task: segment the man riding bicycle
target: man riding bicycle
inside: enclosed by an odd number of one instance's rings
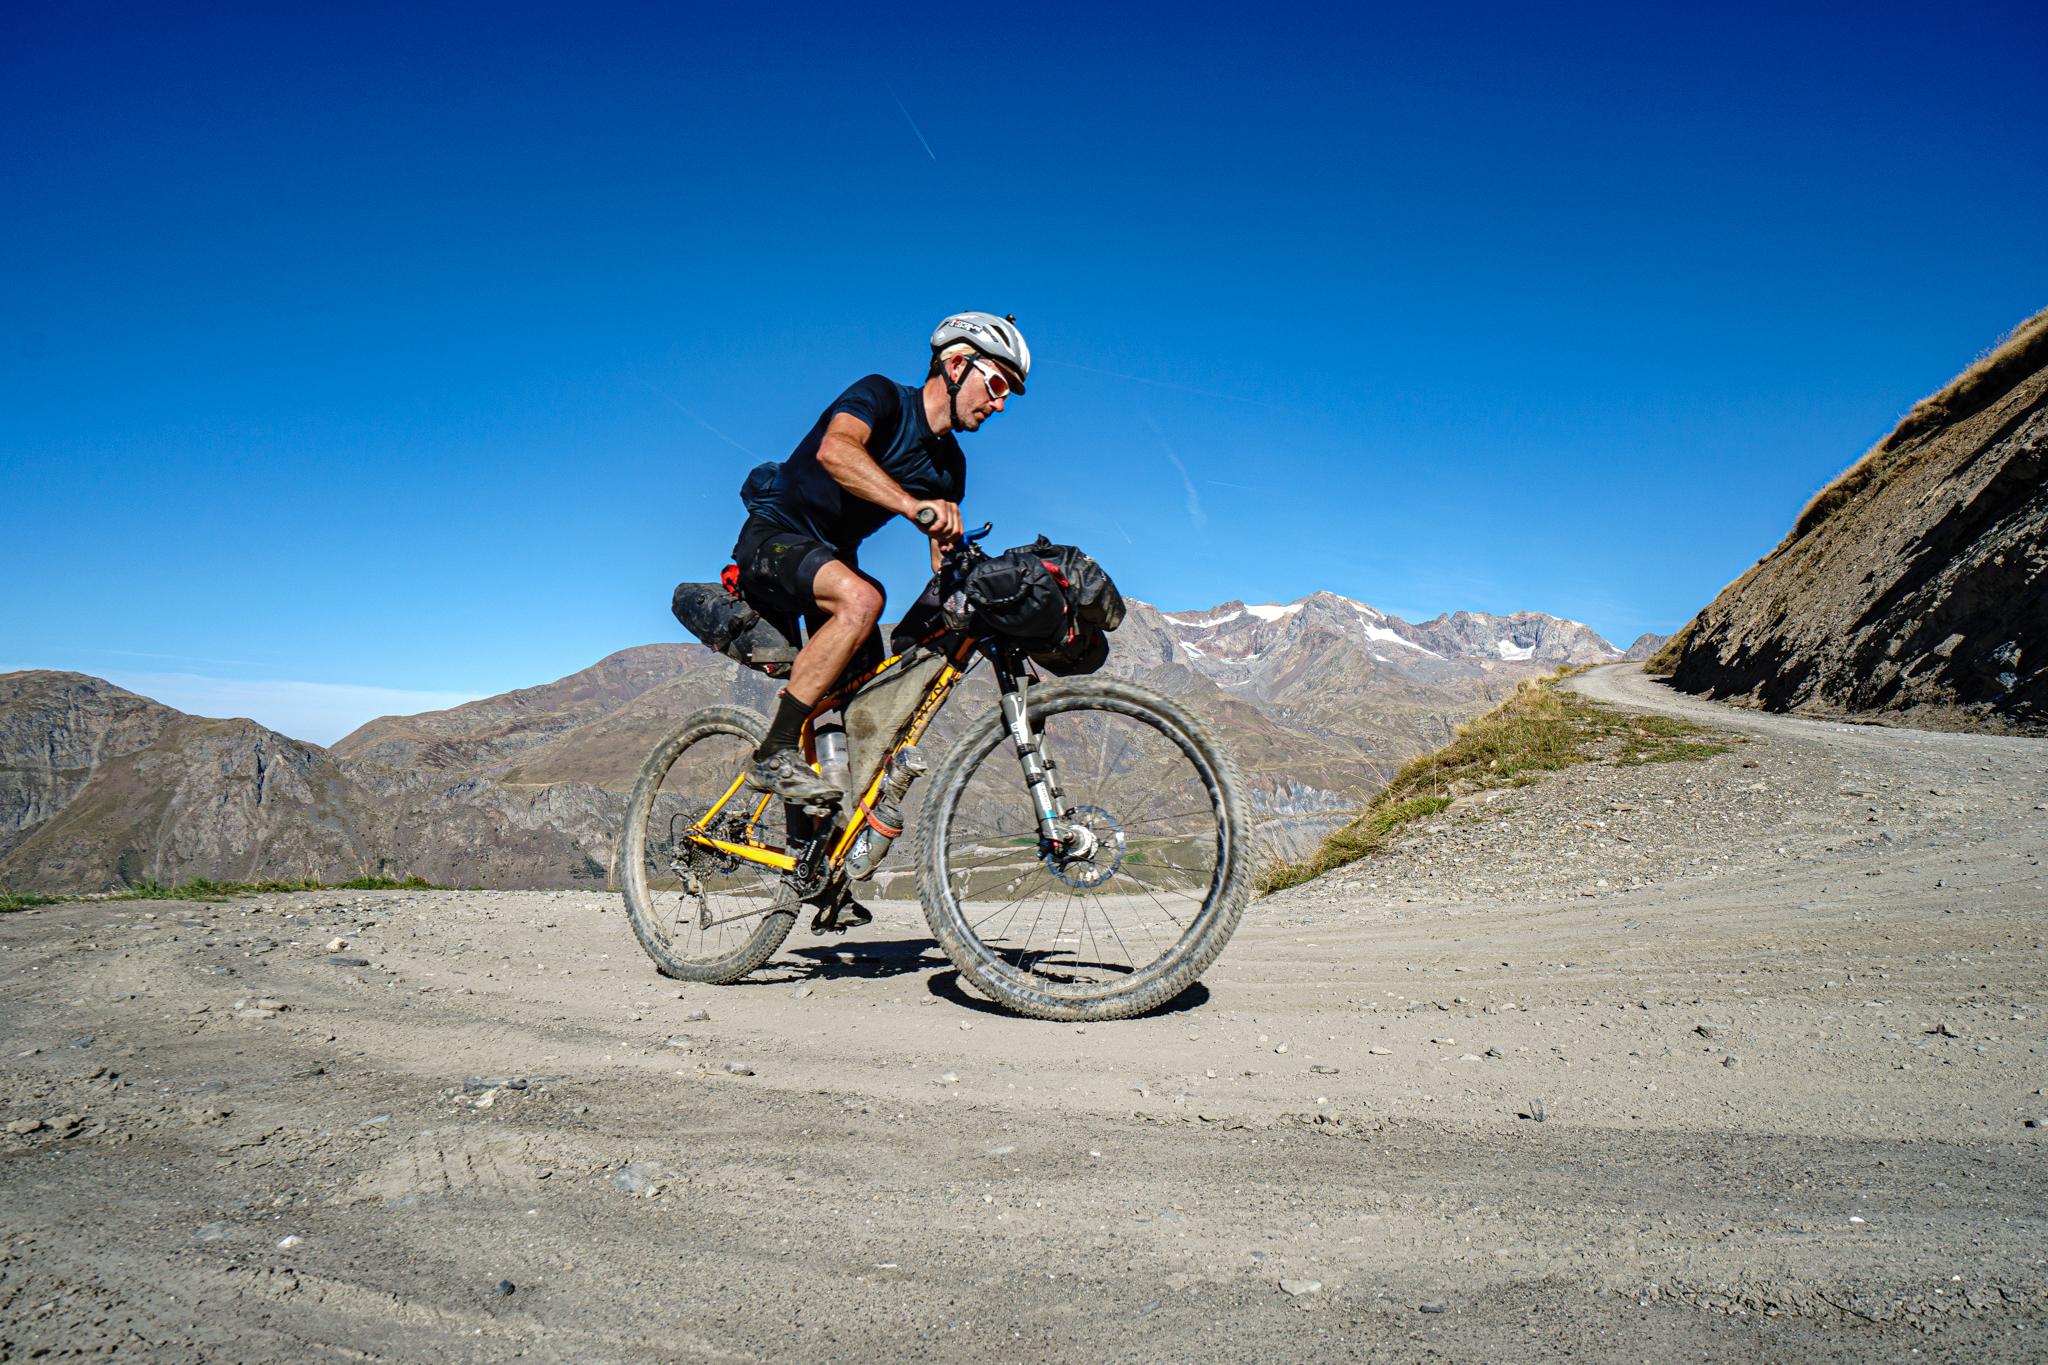
[[[858,569],[856,548],[893,516],[903,516],[930,538],[933,570],[963,532],[959,505],[965,489],[965,462],[954,433],[976,430],[1015,393],[1023,394],[1031,354],[1013,319],[967,311],[945,318],[932,333],[929,374],[919,387],[871,374],[853,384],[828,406],[785,463],[766,467],[778,476],[749,500],[749,514],[733,550],[740,595],[763,615],[805,618],[810,630],[746,777],[749,786],[796,802],[830,801],[842,793],[807,764],[797,746],[803,722],[875,630],[886,598],[881,583]]]

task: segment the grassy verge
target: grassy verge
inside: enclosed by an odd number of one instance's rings
[[[0,912],[76,900],[174,900],[215,901],[242,895],[313,891],[354,890],[435,890],[446,889],[416,876],[404,878],[364,877],[343,882],[293,881],[226,882],[200,878],[168,885],[154,880],[145,881],[112,893],[83,896],[70,896],[0,890]]]
[[[1460,728],[1450,745],[1410,761],[1362,812],[1329,836],[1309,858],[1269,866],[1258,880],[1261,894],[1296,885],[1386,848],[1403,826],[1443,811],[1458,797],[1489,789],[1529,785],[1548,773],[1584,762],[1606,762],[1621,766],[1702,759],[1725,751],[1739,739],[1673,718],[1626,713],[1558,688],[1557,683],[1577,670],[1527,682],[1497,707]]]
[[[1788,541],[1807,534],[1911,456],[1906,448],[1919,438],[1944,425],[1964,420],[1991,405],[2048,359],[2048,309],[2023,321],[1940,391],[1916,404],[1887,436],[1815,496],[1801,513]]]

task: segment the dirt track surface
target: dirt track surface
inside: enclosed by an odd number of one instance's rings
[[[803,935],[742,986],[680,988],[652,974],[612,897],[601,893],[321,893],[211,904],[64,904],[1,920],[0,1358],[70,1351],[165,1359],[947,1359],[1539,1358],[2038,1359],[2048,1352],[2048,1127],[2048,936],[2048,742],[1845,727],[1711,707],[1617,668],[1580,683],[1593,696],[1708,720],[1748,740],[1708,762],[1571,770],[1538,787],[1456,807],[1393,855],[1259,903],[1207,982],[1162,1016],[1085,1028],[1012,1019],[963,994],[912,905],[882,902],[870,927],[824,943]]]

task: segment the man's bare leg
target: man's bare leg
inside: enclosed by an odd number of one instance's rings
[[[809,639],[792,666],[791,678],[747,777],[751,786],[799,801],[830,801],[842,794],[804,762],[796,747],[803,719],[846,668],[875,627],[883,605],[883,593],[849,567],[835,559],[820,569],[813,580],[812,595],[829,618]]]
[[[877,626],[884,603],[882,592],[844,563],[833,559],[816,573],[812,588],[813,596],[830,619],[813,634],[795,659],[787,689],[790,695],[812,706],[837,679]]]

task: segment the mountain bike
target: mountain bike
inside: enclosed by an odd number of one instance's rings
[[[812,930],[827,933],[867,921],[852,888],[873,875],[903,827],[897,805],[926,766],[916,747],[966,676],[987,664],[999,704],[973,721],[927,777],[916,823],[915,884],[930,929],[963,978],[987,998],[1024,1016],[1067,1021],[1105,1021],[1150,1011],[1178,997],[1212,964],[1238,925],[1251,889],[1250,808],[1231,759],[1186,709],[1137,683],[1097,676],[1041,680],[1023,646],[980,628],[957,588],[980,558],[986,523],[944,556],[937,583],[946,608],[914,645],[834,685],[805,720],[800,745],[816,765],[821,717],[839,710],[851,729],[867,698],[896,694],[882,727],[855,755],[845,802],[804,808],[747,788],[742,778],[767,723],[748,709],[718,705],[694,712],[645,761],[629,804],[618,869],[637,938],[664,975],[712,984],[736,981],[765,963],[786,940],[803,905],[814,907]]]

